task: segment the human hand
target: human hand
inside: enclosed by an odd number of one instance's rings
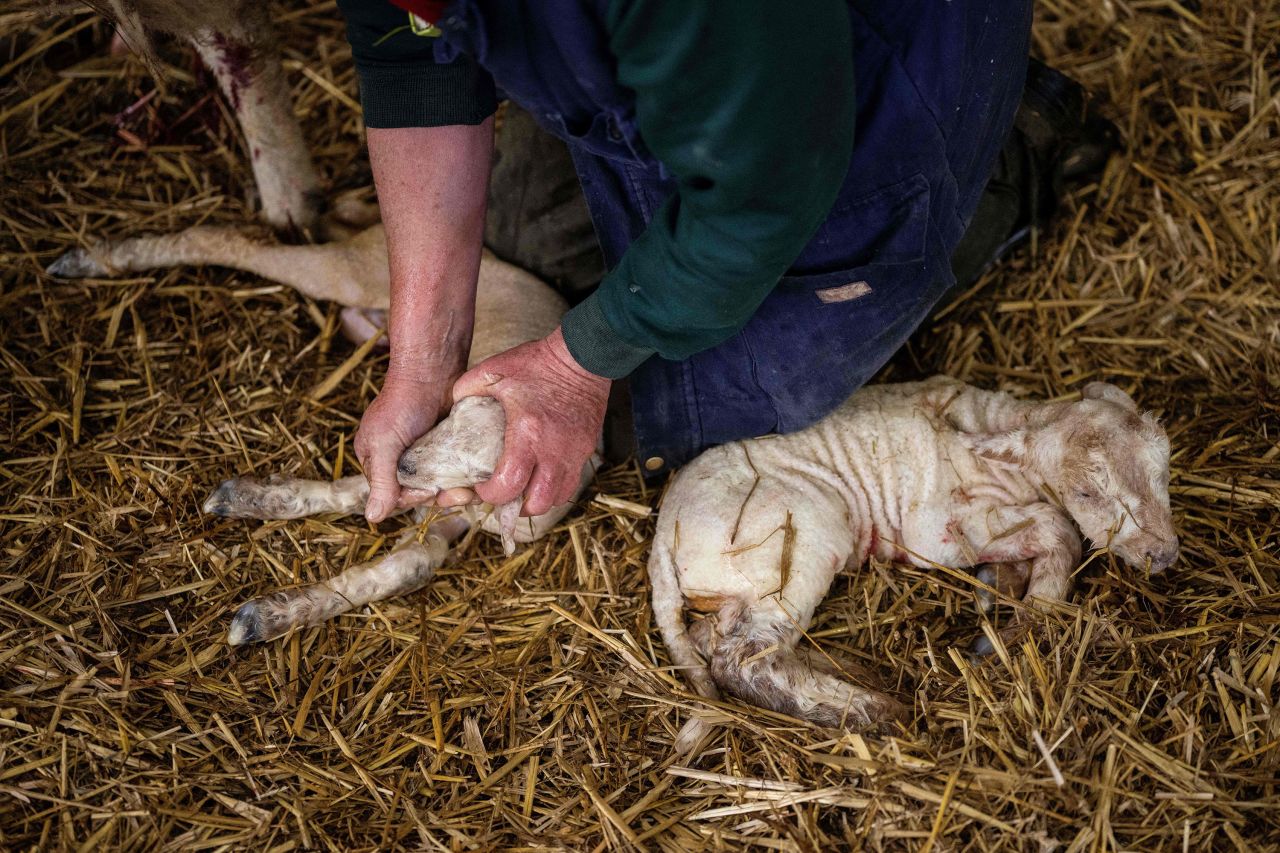
[[[354,440],[354,449],[371,487],[364,514],[370,522],[377,523],[397,510],[433,503],[440,506],[452,506],[470,502],[475,498],[469,489],[450,490],[435,494],[400,488],[397,478],[398,461],[403,451],[434,425],[448,405],[448,381],[405,376],[393,369],[389,371],[378,396],[365,412]]]
[[[490,396],[502,403],[506,419],[503,453],[491,478],[473,489],[483,501],[498,507],[524,496],[523,516],[543,515],[554,506],[571,500],[581,481],[583,469],[597,447],[612,381],[586,371],[571,357],[559,328],[545,339],[529,342],[487,359],[460,377],[453,387],[453,397]]]

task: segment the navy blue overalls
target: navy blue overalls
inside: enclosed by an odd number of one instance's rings
[[[676,467],[708,447],[731,440],[802,428],[831,411],[883,366],[953,283],[949,258],[968,224],[1012,122],[1025,80],[1031,0],[850,0],[858,116],[852,164],[826,221],[740,334],[679,363],[653,356],[630,377],[638,452],[653,473]],[[569,146],[608,266],[612,269],[676,185],[646,148],[636,125],[633,94],[616,82],[602,21],[606,0],[456,0],[447,9],[435,49],[437,61],[451,61],[459,51],[472,54],[504,91]]]

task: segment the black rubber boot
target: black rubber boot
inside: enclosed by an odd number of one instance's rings
[[[1114,125],[1097,114],[1090,106],[1084,89],[1076,82],[1033,58],[1028,67],[1026,87],[1012,129],[969,227],[953,255],[952,262],[956,280],[956,294],[965,291],[991,265],[1029,237],[1032,228],[1043,227],[1057,210],[1066,186],[1098,176],[1118,143],[1118,133]]]

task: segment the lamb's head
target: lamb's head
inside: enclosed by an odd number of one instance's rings
[[[456,487],[471,487],[490,478],[500,457],[504,442],[505,415],[500,402],[490,397],[467,397],[455,403],[449,415],[402,454],[398,466],[398,481],[403,486],[433,493]]]
[[[1124,390],[1105,382],[1093,382],[1083,388],[1081,401],[1044,404],[1032,410],[1026,428],[977,442],[979,455],[1016,465],[1044,483],[1095,547],[1108,547],[1132,567],[1149,567],[1154,574],[1167,569],[1178,557],[1178,540],[1173,524],[1169,499],[1170,446],[1166,433],[1153,416],[1142,412]]]

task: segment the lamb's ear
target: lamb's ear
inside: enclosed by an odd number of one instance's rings
[[[1082,390],[1082,398],[1088,399],[1104,400],[1121,406],[1136,413],[1138,409],[1137,405],[1129,395],[1120,388],[1110,383],[1095,381],[1087,384]]]
[[[1026,429],[1018,429],[1001,433],[984,433],[962,434],[961,440],[970,451],[989,461],[1009,466],[1020,467],[1025,464],[1028,451],[1028,435]]]

